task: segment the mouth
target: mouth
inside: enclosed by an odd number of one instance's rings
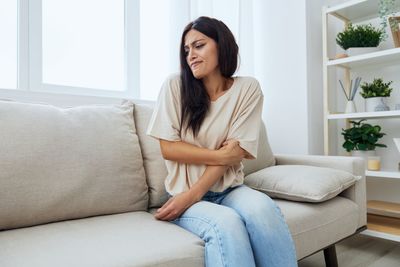
[[[197,62],[193,62],[190,66],[192,70],[193,69],[197,67],[197,66],[203,62],[199,61],[195,61]]]

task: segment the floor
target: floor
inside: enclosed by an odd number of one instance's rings
[[[341,242],[336,245],[336,249],[339,267],[400,267],[400,243],[358,234]],[[304,259],[299,262],[299,267],[325,267],[323,252],[320,252]]]

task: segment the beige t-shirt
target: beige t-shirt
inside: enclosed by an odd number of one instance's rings
[[[180,132],[181,105],[180,104],[180,88],[181,84],[179,75],[174,75],[167,78],[163,84],[151,119],[147,130],[147,134],[158,139],[162,139],[170,141],[183,141],[201,147],[215,150],[220,148],[224,141],[231,139],[238,140],[242,148],[248,152],[256,159],[257,153],[259,131],[261,123],[261,116],[263,100],[263,95],[257,80],[250,77],[233,77],[234,81],[230,89],[229,89],[215,101],[211,101],[210,108],[201,126],[196,138],[194,138],[191,130]],[[186,191],[192,187],[203,174],[207,166],[203,165],[187,164],[166,160],[166,165],[168,172],[165,182],[166,189],[169,194],[174,195]],[[239,185],[243,183],[244,176],[242,163],[229,167],[224,176],[213,185],[209,190],[215,192],[221,192],[230,187]]]

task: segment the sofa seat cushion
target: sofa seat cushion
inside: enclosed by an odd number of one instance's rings
[[[355,183],[360,177],[354,175],[348,172],[331,168],[320,167],[301,165],[278,165],[262,169],[245,177],[245,184],[255,189],[263,192],[274,198],[278,198],[297,201],[314,202],[321,202],[332,198]]]
[[[295,243],[297,254],[297,258],[301,259],[352,234],[357,230],[359,214],[359,208],[352,200],[338,196],[330,200],[320,203],[304,203],[278,199],[274,199],[280,208],[287,222]]]
[[[158,221],[149,213],[139,211],[113,215],[101,216],[55,223],[44,225],[0,232],[0,266],[5,267],[17,266],[21,267],[72,266],[115,267],[125,266],[129,267],[140,266],[179,266],[204,267],[204,245],[201,239],[177,226],[167,222]]]

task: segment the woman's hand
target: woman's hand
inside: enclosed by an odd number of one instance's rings
[[[239,141],[232,139],[233,140],[228,140],[224,142],[222,146],[218,151],[220,151],[223,164],[224,165],[230,166],[238,164],[244,159],[247,155],[246,151],[239,146]]]
[[[158,209],[155,215],[155,219],[166,221],[170,221],[175,219],[180,216],[183,212],[195,203],[197,202],[197,200],[193,194],[192,195],[190,191],[186,191],[170,198],[162,207]]]

